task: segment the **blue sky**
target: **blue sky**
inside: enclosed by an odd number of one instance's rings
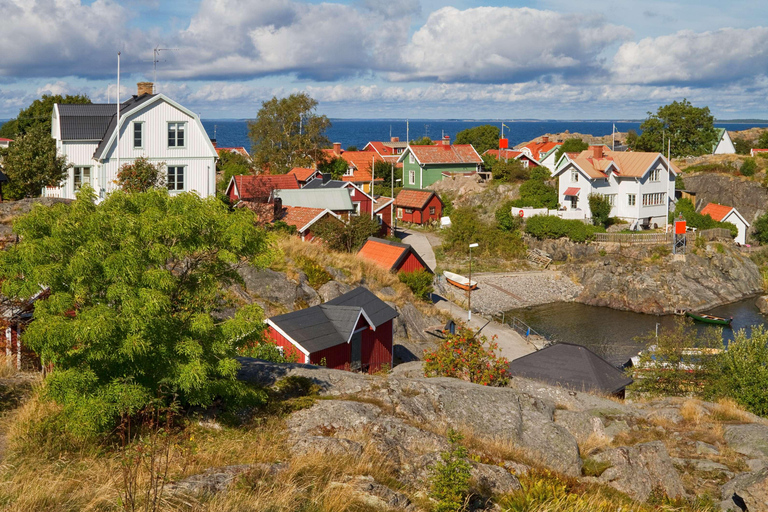
[[[532,2],[488,0],[206,0],[184,1],[138,0],[0,0],[0,49],[0,118],[10,118],[42,93],[85,93],[98,102],[114,101],[116,53],[122,51],[121,97],[135,92],[135,82],[152,78],[152,48],[158,45],[178,50],[164,52],[158,67],[158,89],[208,118],[253,118],[263,100],[304,90],[320,101],[319,111],[331,117],[362,118],[469,118],[616,119],[639,118],[660,105],[685,98],[700,106],[707,105],[718,118],[768,118],[768,2],[751,0],[721,1],[544,0]]]

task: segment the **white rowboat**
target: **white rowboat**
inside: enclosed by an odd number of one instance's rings
[[[471,281],[466,277],[447,271],[442,272],[448,283],[453,285],[464,290],[475,289],[477,288],[477,281]]]

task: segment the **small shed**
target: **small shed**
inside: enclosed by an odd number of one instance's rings
[[[396,311],[364,287],[359,287],[324,304],[269,318],[267,336],[287,355],[295,355],[301,363],[323,365],[329,368],[373,372],[379,371],[383,365],[393,365],[393,319],[399,315]]]
[[[395,204],[397,215],[397,219],[401,221],[419,224],[426,224],[433,221],[439,221],[442,215],[442,210],[443,204],[440,198],[434,191],[426,190],[402,189],[398,194],[395,200]]]
[[[530,354],[514,360],[509,365],[510,375],[538,380],[551,385],[561,386],[572,390],[624,397],[626,387],[634,381],[623,373],[623,372],[584,346],[567,343],[557,343]]]
[[[734,207],[713,203],[709,203],[699,212],[703,215],[708,215],[714,220],[720,222],[728,222],[737,226],[738,233],[734,241],[742,245],[746,244],[746,237],[747,231],[750,225],[746,220]]]
[[[420,270],[425,270],[432,273],[432,271],[429,267],[412,247],[408,244],[399,243],[374,237],[369,237],[358,252],[358,256],[370,261],[383,268],[392,272],[412,272]]]

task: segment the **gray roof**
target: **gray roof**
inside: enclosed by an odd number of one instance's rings
[[[578,391],[593,391],[611,394],[619,392],[634,381],[617,368],[585,347],[578,345],[566,343],[557,343],[533,353],[514,360],[508,365],[511,375],[540,380],[553,385],[557,385]]]
[[[116,127],[116,119],[113,115],[94,154],[94,158],[99,160],[106,149],[109,140]],[[152,94],[145,94],[141,96],[134,96],[127,101],[121,104],[121,116],[126,112],[131,110],[150,100],[157,95]]]
[[[373,324],[377,327],[387,321],[397,317],[397,312],[366,289],[360,287],[327,303],[270,318],[270,321],[276,325],[296,343],[303,347],[307,352],[312,353],[345,343],[349,340],[361,311],[364,311]]]
[[[321,179],[313,179],[304,186],[303,189],[326,189],[343,188],[349,183],[339,180],[330,180],[325,182]]]
[[[315,189],[283,189],[275,191],[275,196],[281,198],[283,206],[299,206],[303,207],[328,209],[332,211],[349,211],[354,210],[348,191],[345,189],[329,189],[325,188]]]

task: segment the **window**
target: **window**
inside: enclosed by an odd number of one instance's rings
[[[181,166],[168,166],[167,184],[168,190],[173,191],[180,191],[184,190],[184,181],[185,167]]]
[[[433,206],[432,205],[429,209],[430,216],[431,215],[435,215],[436,211],[436,208]]]
[[[577,209],[578,207],[578,197],[576,196],[571,196],[570,203],[571,201],[571,208],[573,209]]]
[[[143,122],[133,122],[133,148],[143,148]]]
[[[185,123],[181,122],[172,122],[168,124],[168,147],[170,148],[174,147],[179,148],[185,147]]]
[[[653,169],[649,174],[649,181],[655,181],[653,182],[659,181],[660,173],[660,169]]]
[[[628,194],[628,203],[626,203],[630,206],[635,206],[636,204],[636,195],[634,194]]]
[[[397,148],[396,150],[396,154],[402,154],[403,150],[402,148]]]
[[[410,170],[409,173],[409,184],[414,185],[415,183],[415,170]]]
[[[413,164],[414,162],[414,157],[412,153],[410,153],[409,156],[409,163]]]
[[[83,184],[90,184],[90,167],[74,167],[74,174],[73,172],[74,180],[74,190],[79,190]]]
[[[377,213],[376,216],[378,223],[380,226],[383,225],[383,214],[379,213]]]
[[[613,207],[614,205],[615,207],[617,194],[601,194],[604,198],[608,200],[608,203]]]
[[[403,217],[403,209],[401,208],[397,208],[397,217],[398,219],[402,219]]]
[[[360,214],[360,203],[358,202],[354,202],[353,205],[355,212],[351,215],[355,216],[359,216]]]
[[[643,206],[653,206],[662,205],[665,203],[666,195],[665,193],[652,193],[648,194],[643,194],[642,201],[643,199]]]
[[[405,211],[406,214],[413,214],[413,211],[415,211],[411,208],[406,208]]]
[[[351,166],[347,168],[344,175],[347,176],[353,176],[354,174],[354,170]]]
[[[522,162],[522,166],[527,169],[529,166],[529,161],[527,159],[523,159]]]
[[[579,174],[577,170],[572,170],[571,173],[571,182],[576,183],[574,182],[578,182],[579,178]]]

